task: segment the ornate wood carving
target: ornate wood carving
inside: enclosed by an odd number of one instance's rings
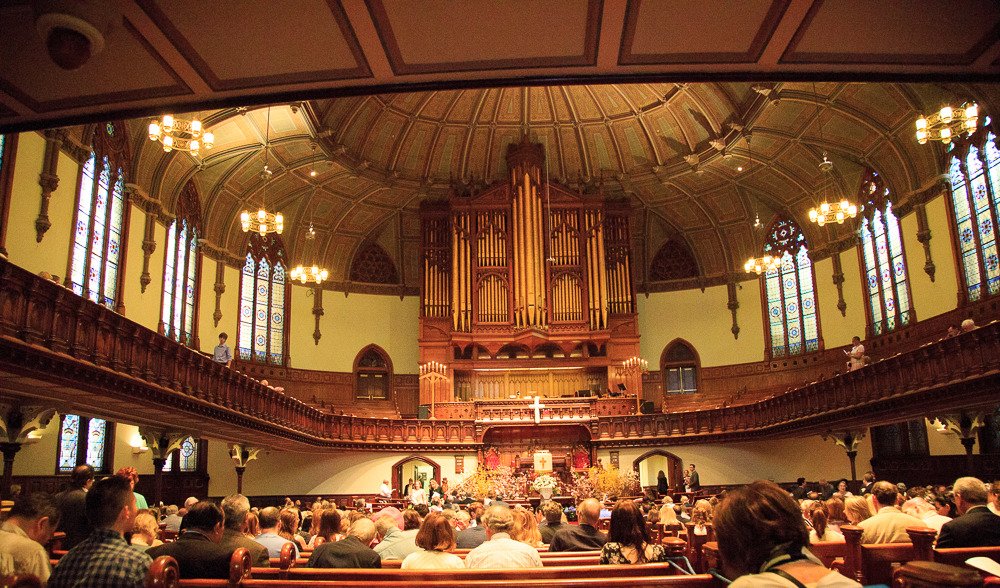
[[[387,253],[377,243],[371,242],[360,249],[355,256],[351,266],[350,279],[357,282],[383,284],[399,284],[398,274],[395,265]]]
[[[149,270],[150,257],[156,248],[155,234],[156,222],[157,216],[155,212],[147,211],[142,244],[143,258],[143,263],[142,272],[140,276],[140,282],[141,292],[144,293],[151,282],[151,276]]]
[[[929,225],[925,204],[921,203],[914,206],[918,226],[917,239],[923,247],[925,258],[924,271],[934,283],[935,277],[936,267],[934,263],[930,246],[932,235]]]
[[[216,273],[214,286],[215,300],[215,307],[213,315],[214,325],[217,328],[223,315],[221,308],[221,300],[226,288],[225,281],[225,262],[221,260],[217,260],[216,265]]]
[[[738,339],[740,328],[738,322],[737,312],[739,307],[739,304],[737,296],[737,285],[735,281],[728,281],[727,286],[728,300],[727,307],[730,311],[732,316],[732,322],[731,331],[735,339]]]
[[[41,195],[39,213],[35,221],[36,235],[36,242],[40,243],[51,225],[48,215],[49,203],[53,192],[58,188],[59,178],[57,174],[60,149],[66,137],[66,130],[60,128],[45,131],[44,135],[46,143],[43,158],[43,166],[38,181],[41,188]]]
[[[840,311],[842,316],[846,317],[846,313],[847,305],[843,293],[843,286],[845,279],[840,255],[840,251],[836,251],[831,256],[833,268],[832,280],[837,289],[838,295],[838,302],[837,307]]]
[[[660,247],[653,259],[650,270],[650,280],[657,281],[696,278],[699,274],[698,266],[694,256],[686,242],[678,238],[670,238]]]
[[[324,313],[322,297],[323,289],[318,287],[313,287],[311,290],[314,300],[312,312],[315,318],[315,327],[313,335],[314,341],[317,346],[322,335],[320,329],[320,321]]]

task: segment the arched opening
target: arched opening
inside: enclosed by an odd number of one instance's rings
[[[355,380],[355,399],[382,400],[388,399],[391,388],[392,366],[387,353],[377,345],[368,345],[356,357],[354,366]]]
[[[398,490],[402,498],[405,487],[410,479],[421,480],[422,486],[426,489],[430,478],[440,481],[441,477],[441,468],[439,464],[425,457],[418,455],[411,455],[395,463],[392,467],[392,487]]]
[[[692,394],[698,392],[698,369],[700,362],[696,351],[689,343],[681,339],[676,339],[665,347],[661,357],[660,364],[663,381],[663,390],[665,395],[674,394]]]
[[[633,469],[639,474],[641,487],[657,486],[658,472],[662,470],[666,474],[669,486],[671,490],[683,488],[683,461],[677,456],[663,449],[654,449],[641,455],[634,460],[632,465]]]

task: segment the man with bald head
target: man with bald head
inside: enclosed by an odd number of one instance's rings
[[[376,535],[375,524],[369,519],[363,518],[356,521],[349,528],[347,537],[338,541],[325,542],[314,550],[307,563],[307,567],[323,568],[381,568],[381,556],[369,547]]]
[[[942,526],[936,547],[943,548],[1000,546],[1000,516],[995,515],[988,509],[987,504],[989,490],[985,483],[975,477],[965,477],[957,479],[953,486],[953,491],[956,508],[960,516]]]
[[[467,568],[484,569],[509,569],[542,567],[542,563],[537,551],[534,547],[511,538],[509,534],[514,525],[514,518],[511,510],[508,506],[493,503],[482,515],[482,523],[485,527],[487,540],[479,546],[473,549],[466,555],[465,564]]]
[[[577,506],[577,514],[579,522],[577,526],[569,525],[561,527],[553,536],[549,548],[549,552],[568,551],[589,551],[600,550],[607,541],[607,535],[597,529],[601,508],[601,504],[598,500],[591,498],[583,501]]]

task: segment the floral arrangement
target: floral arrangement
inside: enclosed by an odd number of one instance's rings
[[[574,475],[575,480],[573,495],[578,501],[588,498],[606,499],[612,497],[622,497],[640,494],[640,483],[638,474],[631,469],[624,472],[614,467],[606,468],[593,467],[588,470]]]
[[[507,466],[500,466],[493,469],[488,469],[484,467],[480,467],[457,486],[455,490],[465,492],[468,496],[480,499],[492,491],[498,496],[506,498],[522,498],[526,496],[527,479],[524,475],[516,474],[513,469]]]
[[[535,478],[531,485],[532,489],[539,492],[544,489],[550,489],[554,491],[558,488],[559,482],[556,478],[550,475],[544,474]]]

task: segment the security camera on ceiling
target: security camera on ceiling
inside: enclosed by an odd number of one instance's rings
[[[103,50],[107,35],[113,27],[121,22],[121,16],[109,0],[34,0],[32,4],[35,16],[36,29],[44,42],[50,57],[56,65],[67,70],[78,69]]]

